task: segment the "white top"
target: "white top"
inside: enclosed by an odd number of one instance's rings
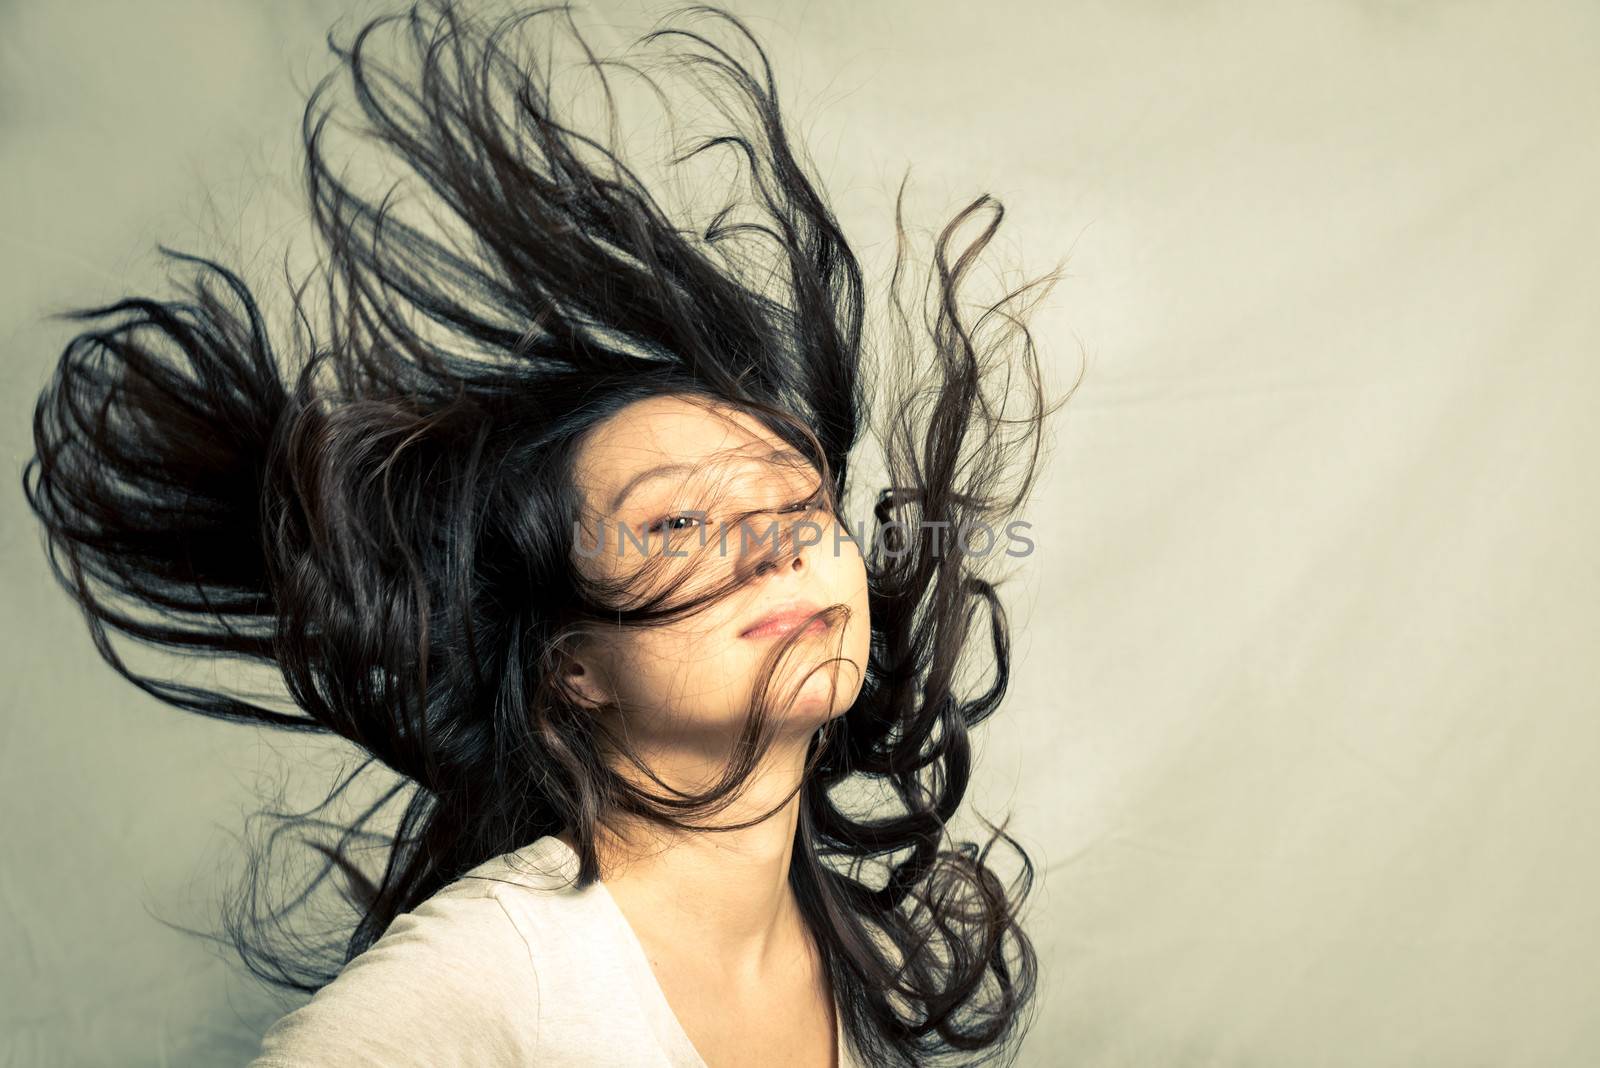
[[[601,881],[579,891],[571,885],[580,862],[572,849],[555,837],[544,837],[521,849],[489,860],[394,920],[381,937],[303,1005],[280,1018],[265,1033],[260,1054],[247,1068],[455,1066],[571,1065],[586,1068],[707,1068],[667,1001],[639,940]],[[836,1039],[839,1068],[855,1068],[840,1034]]]

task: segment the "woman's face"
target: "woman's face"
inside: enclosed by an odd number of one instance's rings
[[[606,628],[574,650],[566,681],[589,703],[614,705],[631,744],[649,751],[722,752],[743,726],[760,674],[785,637],[781,626],[745,633],[754,622],[789,604],[817,610],[843,604],[850,615],[804,630],[784,657],[767,692],[771,724],[781,735],[805,736],[852,704],[860,689],[870,642],[866,573],[861,553],[827,510],[781,512],[819,489],[820,473],[753,416],[694,397],[673,395],[635,401],[589,431],[576,457],[575,478],[586,509],[573,561],[583,574],[610,582],[650,567],[633,590],[645,594],[679,578],[686,580],[668,600],[672,605],[740,574],[749,582],[699,612],[642,626]],[[794,543],[780,543],[773,532],[794,533]]]

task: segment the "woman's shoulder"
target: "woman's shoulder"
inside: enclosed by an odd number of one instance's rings
[[[597,882],[583,888],[577,887],[578,859],[572,849],[555,837],[544,837],[521,849],[493,858],[468,872],[440,894],[467,899],[483,897],[495,900],[505,915],[531,945],[541,947],[542,956],[550,957],[569,938],[594,939],[597,927],[609,927],[613,918],[603,888]]]
[[[537,955],[567,956],[555,931],[575,935],[574,922],[584,911],[585,894],[572,886],[573,860],[541,840],[530,847],[486,861],[393,920],[381,936],[308,1001],[279,1019],[264,1035],[261,1052],[251,1068],[319,1063],[408,1065],[525,1063],[535,1054],[541,1011]]]

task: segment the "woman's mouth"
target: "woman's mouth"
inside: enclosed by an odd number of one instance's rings
[[[794,602],[782,605],[748,625],[740,633],[740,638],[761,639],[785,635],[810,622],[806,627],[806,633],[821,633],[830,628],[826,618],[818,616],[818,607],[809,603]]]

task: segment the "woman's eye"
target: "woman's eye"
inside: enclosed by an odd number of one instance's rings
[[[675,532],[691,528],[687,525],[678,525],[698,523],[702,518],[696,515],[677,514],[664,517],[651,523],[647,529],[650,532]]]
[[[824,494],[815,494],[810,497],[785,509],[787,513],[823,512],[830,516],[834,515],[835,511],[828,496]]]

